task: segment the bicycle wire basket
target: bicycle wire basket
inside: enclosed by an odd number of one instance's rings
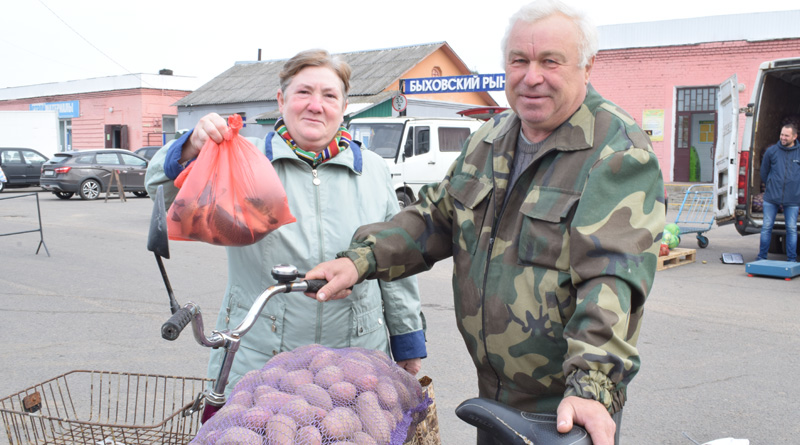
[[[74,370],[26,389],[0,400],[0,409],[10,445],[21,444],[82,444],[101,445],[186,444],[193,438],[200,426],[200,410],[191,409],[199,393],[203,391],[210,379],[116,372]]]

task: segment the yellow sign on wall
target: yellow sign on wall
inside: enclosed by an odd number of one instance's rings
[[[664,125],[664,109],[647,109],[643,111],[642,125],[642,129],[649,135],[652,142],[663,141],[664,139],[663,131]]]

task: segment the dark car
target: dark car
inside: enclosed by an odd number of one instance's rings
[[[148,160],[127,150],[117,149],[97,149],[95,150],[84,150],[56,153],[53,158],[43,164],[41,171],[41,187],[52,192],[61,199],[69,199],[77,192],[83,200],[92,200],[98,198],[100,194],[108,191],[113,171],[118,172],[119,181],[125,192],[130,192],[139,197],[147,196],[144,183]],[[118,192],[117,182],[115,180],[110,192]]]
[[[143,157],[147,159],[147,160],[151,160],[154,155],[158,150],[162,148],[161,146],[145,146],[137,149],[134,153]]]
[[[0,147],[0,165],[7,179],[6,183],[0,182],[0,193],[6,188],[35,186],[39,185],[40,181],[41,166],[48,160],[47,157],[35,150],[28,148],[16,148]]]

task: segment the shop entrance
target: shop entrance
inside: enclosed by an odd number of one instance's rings
[[[128,130],[127,125],[105,125],[105,148],[113,148],[130,149],[128,139]]]
[[[713,181],[713,165],[717,118],[716,107],[718,86],[708,87],[678,88],[676,92],[676,132],[675,136],[673,178],[676,182],[694,182],[707,183]]]

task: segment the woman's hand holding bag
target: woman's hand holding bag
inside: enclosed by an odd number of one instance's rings
[[[218,144],[209,139],[203,147],[195,161],[176,178],[175,185],[181,188],[167,214],[169,238],[173,240],[196,240],[222,246],[241,246],[253,244],[281,226],[296,221],[289,209],[285,191],[270,161],[250,142],[237,134],[243,125],[241,115],[235,114],[228,117],[229,130],[223,142]]]

